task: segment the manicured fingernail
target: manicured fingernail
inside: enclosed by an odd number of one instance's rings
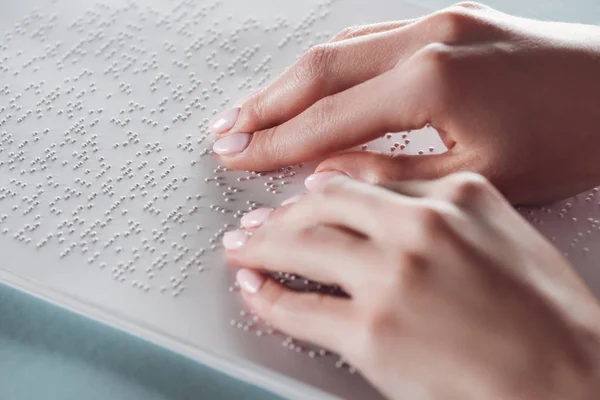
[[[230,250],[235,250],[241,248],[245,244],[249,237],[248,233],[242,230],[238,230],[234,231],[226,232],[223,237],[222,242],[225,249]]]
[[[239,133],[237,134],[232,134],[224,136],[215,141],[213,147],[213,151],[217,154],[222,155],[226,155],[230,154],[239,153],[246,149],[251,141],[252,135],[244,133]]]
[[[261,208],[252,211],[246,214],[241,218],[240,223],[242,227],[247,228],[253,228],[261,226],[267,219],[273,210],[274,209],[268,208]]]
[[[281,204],[282,206],[286,206],[297,202],[305,195],[296,195],[284,200]]]
[[[236,279],[242,290],[243,290],[251,294],[254,294],[258,292],[266,280],[265,276],[261,274],[254,271],[245,269],[242,269],[237,272]]]
[[[237,107],[230,109],[223,112],[218,115],[210,122],[209,127],[210,132],[214,134],[218,134],[230,130],[235,124],[237,120],[240,111],[240,107]]]
[[[306,178],[305,183],[306,188],[310,191],[315,191],[322,187],[327,181],[335,177],[342,176],[348,176],[344,173],[339,171],[324,171],[326,172],[321,172],[313,174]]]

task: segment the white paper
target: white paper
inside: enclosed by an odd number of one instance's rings
[[[206,132],[206,122],[216,112],[231,106],[253,89],[266,84],[310,46],[325,41],[345,26],[423,15],[425,10],[401,1],[372,0],[302,1],[81,1],[5,0],[0,7],[0,22],[6,31],[0,40],[0,249],[0,280],[58,304],[130,332],[290,398],[341,397],[351,399],[377,398],[376,391],[345,366],[336,367],[339,358],[333,355],[310,357],[306,347],[301,352],[282,346],[286,336],[268,333],[260,324],[242,329],[253,317],[245,315],[238,291],[231,291],[233,270],[224,265],[219,235],[238,224],[240,215],[254,204],[273,205],[302,190],[302,178],[310,172],[310,166],[260,176],[245,172],[221,172],[216,158],[210,154],[213,139]],[[525,214],[566,253],[598,295],[599,225],[599,197],[592,193],[548,208],[524,210]],[[407,153],[443,147],[433,131],[411,132]],[[269,177],[276,177],[277,194],[265,191]],[[383,149],[398,138],[380,140]]]

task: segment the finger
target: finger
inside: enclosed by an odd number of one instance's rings
[[[316,173],[322,173],[328,171],[339,171],[357,180],[386,187],[393,187],[394,182],[412,180],[429,180],[438,178],[459,170],[469,168],[464,156],[454,151],[439,154],[427,155],[396,155],[392,156],[385,154],[373,152],[365,152],[361,151],[342,154],[328,158],[319,164],[316,169]],[[413,184],[407,183],[404,187],[408,195],[422,196],[419,189],[415,188],[411,190],[407,188]]]
[[[337,352],[344,353],[347,348],[344,332],[351,332],[356,321],[353,310],[353,304],[350,300],[318,293],[303,293],[295,292],[254,271],[243,269],[238,272],[237,277],[245,299],[253,310],[262,320],[289,335],[295,338],[315,344]]]
[[[432,43],[458,44],[475,37],[479,40],[486,40],[491,33],[481,31],[480,16],[475,17],[476,12],[467,8],[459,7],[444,10],[419,19],[398,22],[396,28],[385,30],[386,26],[395,27],[394,22],[371,28],[360,28],[357,35],[346,40],[335,40],[329,43],[316,46],[303,55],[296,63],[277,78],[275,82],[244,101],[240,108],[231,110],[216,118],[212,127],[213,133],[251,133],[272,127],[292,118],[323,97],[342,91],[376,76],[396,65],[401,64],[417,52]],[[374,29],[375,33],[361,35],[364,30]],[[350,28],[347,35],[354,36]]]
[[[489,205],[492,200],[498,200],[501,195],[479,172],[480,168],[477,162],[472,160],[469,155],[450,151],[442,154],[416,156],[410,155],[397,155],[393,157],[383,154],[372,152],[354,152],[332,157],[322,162],[316,169],[315,176],[325,173],[329,174],[342,172],[354,179],[381,186],[406,196],[419,197],[426,197],[450,202],[457,206],[473,208],[483,205]]]
[[[312,48],[267,87],[246,99],[239,109],[227,111],[216,118],[211,125],[212,133],[221,133],[226,131],[251,133],[277,125],[294,117],[321,98],[341,91],[372,78],[390,69],[396,64],[398,57],[397,52],[390,49],[398,47],[392,43],[398,39],[387,31],[367,37],[345,41],[319,45]],[[230,123],[223,123],[224,120],[234,121]]]
[[[343,30],[332,37],[329,42],[336,42],[373,34],[392,30],[406,26],[417,21],[419,19],[410,19],[408,20],[385,22],[373,24],[350,27]]]
[[[291,206],[277,211],[265,224],[298,226],[317,224],[336,227],[351,232],[356,236],[371,239],[376,242],[390,235],[390,215],[400,218],[404,215],[409,215],[417,202],[407,197],[398,195],[384,188],[356,181],[349,178],[337,176],[329,179],[322,183],[316,191],[306,196]],[[377,258],[377,252],[369,247],[364,256],[370,259]],[[367,281],[369,277],[359,277]]]
[[[497,206],[505,204],[505,200],[500,193],[486,178],[479,174],[470,172],[460,172],[450,174],[438,180],[397,182],[387,186],[387,188],[399,193],[416,195],[444,201],[452,204],[462,209],[467,210],[478,215],[485,220],[493,220],[497,214],[492,211],[497,209]]]
[[[350,294],[356,289],[358,283],[364,281],[365,271],[355,266],[362,265],[361,260],[366,262],[370,253],[370,248],[367,240],[334,227],[317,224],[307,224],[305,220],[299,223],[280,223],[269,221],[259,229],[254,232],[251,238],[240,248],[227,251],[227,258],[236,265],[257,270],[264,270],[272,272],[285,272],[299,275],[305,278],[325,284],[341,286]]]
[[[236,153],[231,152],[222,158],[222,162],[229,167],[240,169],[267,170],[320,158],[337,151],[347,149],[380,136],[388,132],[401,131],[421,128],[430,121],[430,116],[436,114],[435,108],[440,102],[431,98],[433,91],[423,90],[420,79],[412,79],[408,73],[402,78],[397,70],[392,70],[368,81],[337,94],[323,98],[296,117],[280,125],[256,133],[239,147]],[[235,139],[237,135],[233,134],[228,140]],[[218,140],[214,146],[220,145]]]

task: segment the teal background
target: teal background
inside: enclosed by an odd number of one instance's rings
[[[55,399],[68,400],[142,399],[146,400],[199,399],[257,399],[274,400],[280,398],[267,392],[234,379],[184,357],[92,320],[53,305],[4,285],[0,284],[0,399],[5,400]]]
[[[138,399],[153,400],[196,399],[279,399],[274,395],[226,376],[191,360],[117,330],[59,308],[0,284],[0,400],[58,399],[63,400]],[[490,0],[485,3],[504,11],[537,18],[594,23],[600,22],[600,3],[596,0]],[[455,2],[444,0],[422,0],[415,3],[434,8],[445,7]]]

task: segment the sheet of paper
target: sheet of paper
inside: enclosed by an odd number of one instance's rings
[[[21,289],[164,346],[290,398],[341,397],[349,399],[378,398],[374,390],[339,357],[296,342],[262,325],[245,311],[232,278],[234,271],[224,264],[220,240],[224,232],[238,225],[242,213],[263,205],[276,205],[287,197],[302,191],[302,181],[312,166],[295,166],[264,174],[228,171],[220,166],[211,151],[213,138],[207,133],[207,122],[219,111],[233,105],[253,89],[265,85],[309,47],[327,40],[344,26],[423,15],[425,10],[402,1],[372,0],[281,1],[207,0],[142,1],[6,0],[0,6],[0,22],[4,30],[0,44],[0,279]],[[600,198],[595,190],[551,207],[523,210],[524,214],[563,250],[594,289],[600,293],[597,265],[600,258]],[[409,145],[396,152],[444,151],[433,130],[408,133]],[[404,139],[397,134],[368,146],[385,150]]]

